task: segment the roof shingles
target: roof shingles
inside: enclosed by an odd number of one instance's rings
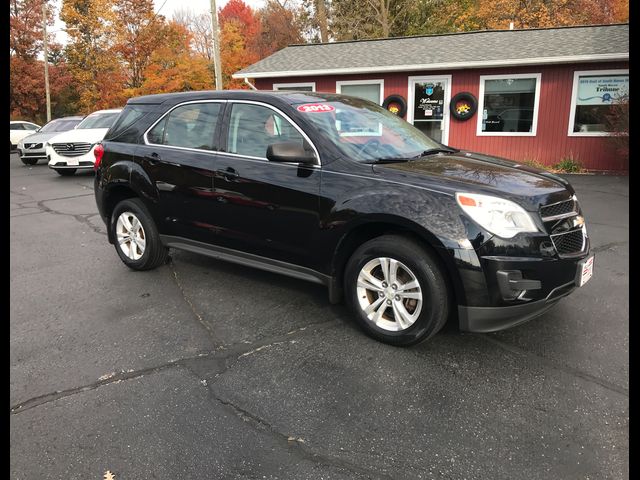
[[[284,72],[302,75],[325,70],[337,73],[341,69],[368,71],[389,68],[477,62],[505,62],[524,63],[529,59],[574,57],[629,56],[629,24],[610,25],[521,30],[486,31],[416,37],[408,37],[361,41],[298,45],[289,46],[254,64],[236,73],[234,77],[266,76],[273,73]]]

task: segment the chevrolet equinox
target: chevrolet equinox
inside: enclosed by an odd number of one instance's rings
[[[434,141],[402,119],[369,101],[347,96],[309,92],[203,91],[132,97],[95,151],[95,199],[119,258],[132,270],[148,270],[167,262],[169,248],[181,249],[326,285],[331,303],[346,301],[362,329],[373,338],[395,345],[411,345],[435,335],[451,317],[463,331],[489,332],[507,328],[540,315],[590,278],[594,267],[584,219],[573,188],[562,177],[494,157],[455,149]]]

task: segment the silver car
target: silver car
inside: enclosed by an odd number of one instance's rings
[[[21,140],[18,144],[18,152],[22,162],[26,165],[34,165],[40,160],[46,160],[45,144],[48,140],[62,132],[68,131],[74,129],[81,121],[85,117],[79,116],[70,116],[52,120],[38,130],[33,134]]]

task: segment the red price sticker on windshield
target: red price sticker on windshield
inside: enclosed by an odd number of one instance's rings
[[[298,106],[296,110],[306,113],[310,113],[331,112],[335,110],[333,106],[326,104],[316,103],[318,104],[306,104]]]

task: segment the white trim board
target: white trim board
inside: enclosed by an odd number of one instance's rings
[[[576,101],[578,86],[578,80],[580,76],[599,75],[629,75],[629,69],[604,69],[602,70],[575,71],[573,81],[570,110],[568,129],[568,137],[603,137],[612,136],[612,132],[573,132],[573,128],[575,120]]]
[[[535,137],[537,132],[538,115],[540,104],[541,73],[525,73],[523,74],[480,75],[479,83],[480,81],[479,89],[477,117],[477,123],[476,136],[504,136],[506,137],[521,136]],[[534,98],[534,106],[532,122],[532,132],[488,132],[482,131],[482,125],[484,105],[484,100],[485,80],[510,79],[526,79],[529,78],[536,78],[536,84]]]
[[[429,64],[412,64],[381,66],[351,67],[308,70],[258,72],[248,72],[240,71],[231,76],[239,79],[248,78],[266,78],[289,77],[317,75],[340,75],[364,73],[399,72],[426,70],[443,70],[518,66],[552,64],[596,62],[619,61],[629,61],[629,52],[612,54],[597,54],[531,58],[496,60],[433,63]]]

